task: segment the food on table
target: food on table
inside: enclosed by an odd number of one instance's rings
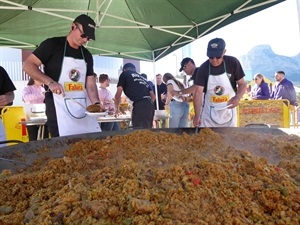
[[[92,104],[94,105],[90,105],[87,107],[87,111],[93,113],[93,112],[95,113],[98,112],[96,113],[100,112],[104,112],[105,110],[106,109],[102,108],[100,104]]]
[[[121,113],[121,114],[125,115],[126,114],[130,114],[132,108],[130,104],[127,102],[123,102],[121,103],[120,104],[119,109]]]

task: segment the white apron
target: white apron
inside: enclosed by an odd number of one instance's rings
[[[201,124],[202,127],[237,127],[237,112],[236,108],[230,109],[222,109],[226,107],[227,103],[231,98],[235,96],[235,92],[233,88],[227,75],[225,61],[224,64],[225,71],[223,74],[215,75],[210,75],[210,64],[209,67],[209,75],[208,79],[207,88],[204,99],[204,105],[202,113]]]
[[[65,43],[64,55],[60,77],[58,82],[63,85],[66,96],[65,98],[61,95],[53,94],[56,111],[59,135],[64,136],[85,133],[97,132],[102,131],[97,121],[96,117],[91,117],[86,115],[85,112],[86,110],[76,103],[67,97],[72,98],[79,102],[84,106],[87,106],[87,99],[85,91],[86,71],[86,65],[83,54],[82,52],[83,59],[77,59],[65,56],[66,49],[66,45]]]

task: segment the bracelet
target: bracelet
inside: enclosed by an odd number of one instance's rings
[[[94,103],[95,105],[98,104],[100,105],[100,102],[96,102]]]
[[[49,82],[48,84],[45,84],[49,87],[52,83],[55,83],[55,81],[53,81]]]

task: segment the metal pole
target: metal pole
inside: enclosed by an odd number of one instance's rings
[[[156,77],[155,64],[155,60],[154,51],[152,51],[152,60],[153,58],[152,62],[153,66],[154,80],[154,86],[156,98],[156,107],[158,111],[159,109],[158,95],[157,84]]]
[[[178,55],[174,54],[171,56],[175,56],[175,68],[176,70],[174,76],[175,76],[175,78],[178,73],[178,67],[177,60],[177,56]]]

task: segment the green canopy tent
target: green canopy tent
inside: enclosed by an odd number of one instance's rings
[[[40,42],[49,37],[66,35],[70,28],[72,20],[79,14],[87,14],[95,20],[97,25],[96,34],[96,41],[90,41],[87,46],[91,53],[96,55],[135,59],[154,62],[175,50],[205,35],[231,23],[279,3],[285,0],[88,0],[0,0],[0,46],[34,50]],[[233,35],[238,35],[238,31],[233,31]]]

